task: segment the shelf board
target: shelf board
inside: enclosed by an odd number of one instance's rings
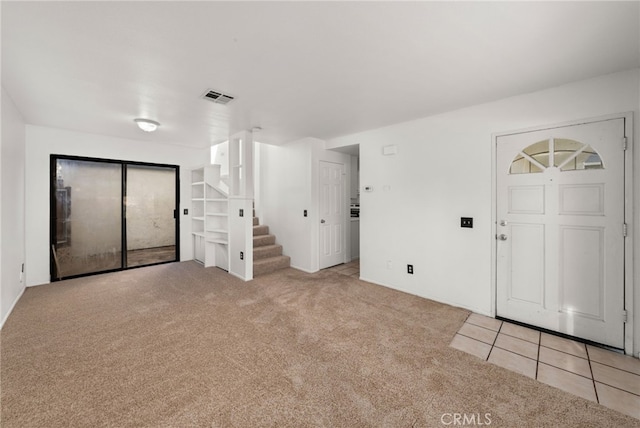
[[[192,198],[192,202],[193,201],[201,202],[205,200],[204,198]]]
[[[192,232],[192,235],[202,237],[204,238],[205,236],[204,232]]]
[[[228,202],[228,199],[224,198],[207,198],[206,201],[211,202]]]
[[[228,213],[206,213],[207,216],[219,216],[224,217],[228,216]]]
[[[194,220],[200,221],[204,221],[204,217],[202,216],[195,216],[191,218]]]
[[[228,230],[226,229],[208,229],[207,232],[216,233],[222,233],[227,234],[228,232]]]
[[[204,181],[200,181],[196,182],[192,182],[192,186],[203,185],[205,184]]]
[[[224,245],[228,245],[228,241],[227,240],[219,239],[206,239],[206,242],[211,243],[221,244]]]

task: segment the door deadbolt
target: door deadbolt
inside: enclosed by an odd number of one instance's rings
[[[506,241],[508,239],[507,235],[503,234],[499,234],[501,235],[498,235],[497,239],[501,241]]]

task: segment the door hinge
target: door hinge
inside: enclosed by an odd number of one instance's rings
[[[627,137],[622,137],[622,147],[623,151],[626,151],[627,149]]]
[[[623,323],[627,323],[628,319],[627,311],[623,309],[622,314]]]
[[[623,235],[623,237],[625,237],[626,238],[628,234],[628,228],[626,223],[623,223],[622,231]]]

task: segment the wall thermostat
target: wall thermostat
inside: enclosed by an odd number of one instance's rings
[[[393,155],[397,154],[397,147],[398,146],[394,145],[383,146],[383,155],[390,156],[388,155]]]

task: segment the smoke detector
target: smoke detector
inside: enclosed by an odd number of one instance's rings
[[[219,104],[225,105],[234,100],[234,97],[228,94],[223,93],[219,91],[208,89],[202,96],[202,98],[213,102]]]

